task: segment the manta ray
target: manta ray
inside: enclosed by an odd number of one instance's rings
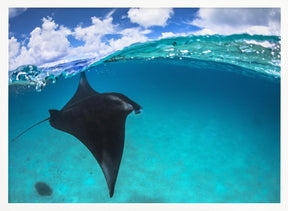
[[[11,140],[13,141],[35,126],[45,121],[49,120],[50,125],[54,128],[63,131],[72,135],[84,144],[92,154],[100,166],[104,174],[108,186],[110,197],[113,196],[116,181],[120,165],[123,152],[125,135],[125,124],[127,116],[133,111],[137,114],[142,111],[142,107],[124,95],[119,93],[97,93],[89,84],[86,77],[85,72],[81,72],[79,84],[75,94],[61,110],[57,110],[53,109],[49,110],[50,117],[43,120],[33,125]]]

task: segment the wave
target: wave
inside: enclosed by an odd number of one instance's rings
[[[93,58],[87,59],[83,59],[57,65],[50,67],[39,67],[32,65],[23,65],[12,71],[9,71],[9,84],[22,84],[35,85],[37,91],[39,91],[50,81],[55,82],[58,77],[70,77],[82,71],[91,69],[104,62],[115,62],[121,60],[140,60],[147,61],[161,58],[167,61],[172,59],[184,64],[190,59],[195,60],[219,62],[239,66],[248,69],[257,74],[265,75],[272,78],[280,79],[281,51],[281,39],[277,36],[251,35],[246,34],[228,35],[207,35],[179,37],[174,37],[141,43],[134,44],[121,50],[111,54],[104,58],[100,59]]]

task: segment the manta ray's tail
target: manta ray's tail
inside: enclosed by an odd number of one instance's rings
[[[17,139],[25,133],[34,127],[50,119],[50,117],[47,118],[31,126],[22,132],[17,136],[15,138],[11,139],[11,142],[16,140]]]

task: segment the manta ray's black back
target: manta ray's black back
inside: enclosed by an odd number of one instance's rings
[[[90,86],[87,80],[84,72],[82,72],[80,78],[79,86],[76,92],[69,102],[59,111],[57,110],[49,110],[50,114],[50,119],[49,119],[51,126],[57,129],[68,133],[74,136],[82,142],[90,151],[96,159],[102,169],[108,185],[110,196],[112,198],[116,181],[122,156],[123,152],[125,133],[125,124],[128,114],[134,110],[136,113],[140,113],[141,107],[124,95],[117,93],[105,93],[101,94],[93,90]]]

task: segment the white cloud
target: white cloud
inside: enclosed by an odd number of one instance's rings
[[[116,50],[120,50],[134,43],[140,42],[144,42],[148,40],[148,38],[144,35],[151,33],[151,31],[149,30],[142,30],[139,28],[129,28],[121,31],[118,33],[122,34],[122,38],[116,40],[112,39],[109,42],[110,46],[114,49]]]
[[[60,26],[53,21],[52,18],[48,17],[41,20],[43,21],[42,28],[36,27],[30,34],[30,38],[27,47],[23,46],[20,49],[20,45],[15,38],[12,37],[9,41],[9,51],[10,55],[9,64],[9,69],[14,69],[19,66],[25,64],[29,64],[40,65],[44,63],[51,62],[55,61],[63,57],[67,54],[70,44],[67,37],[72,32],[70,30],[62,26]],[[20,50],[20,55],[16,56],[19,52]],[[18,46],[18,52],[16,49]]]
[[[73,34],[75,38],[83,41],[86,43],[84,45],[70,50],[70,57],[80,53],[83,57],[91,57],[102,58],[116,51],[116,50],[120,50],[134,43],[139,42],[144,42],[148,40],[148,39],[145,35],[151,32],[150,30],[142,30],[138,27],[139,28],[133,28],[119,29],[118,25],[112,24],[113,18],[108,15],[103,21],[99,19],[94,17],[92,19],[92,25],[85,28],[80,27],[76,27]],[[103,41],[104,36],[108,34],[113,35],[120,35],[121,37],[116,39],[112,38],[108,40]]]
[[[162,34],[161,32],[161,36],[160,39],[164,38],[177,37],[182,36],[186,36],[192,33],[179,33],[167,32],[163,32]]]
[[[40,66],[49,66],[62,61],[69,61],[78,59],[91,58],[101,59],[102,58],[133,43],[148,41],[147,34],[151,33],[151,30],[145,29],[144,30],[140,27],[121,29],[117,24],[113,24],[113,19],[111,16],[115,10],[113,10],[102,19],[95,17],[91,17],[91,25],[86,27],[78,26],[73,29],[69,29],[63,26],[57,25],[51,17],[41,19],[43,23],[41,27],[37,27],[31,32],[27,46],[26,47],[25,42],[19,43],[16,38],[12,37],[9,41],[9,69],[12,70],[21,65],[25,65],[30,64]],[[71,46],[67,36],[72,36],[76,39],[84,42],[83,45],[76,47]],[[112,38],[106,37],[106,35],[118,35]]]
[[[91,17],[91,21],[92,23],[90,26],[86,27],[79,26],[75,28],[73,33],[72,34],[75,38],[84,42],[84,45],[74,48],[70,49],[69,57],[75,57],[75,55],[79,55],[80,54],[84,57],[101,57],[111,51],[112,51],[111,47],[104,42],[102,40],[105,35],[109,34],[113,34],[117,32],[116,29],[117,25],[112,24],[113,20],[114,19],[110,16],[112,15],[114,11],[113,10],[102,20],[96,17]]]
[[[9,18],[13,18],[23,13],[28,9],[26,8],[9,8]]]
[[[62,26],[59,27],[51,18],[43,18],[42,29],[38,27],[34,29],[31,33],[31,37],[28,44],[29,51],[33,57],[37,57],[38,60],[42,62],[54,61],[56,59],[62,57],[66,54],[70,44],[67,37],[72,32],[70,30]]]
[[[166,26],[167,22],[167,21],[173,14],[173,9],[169,9],[164,8],[158,9],[153,9],[139,8],[141,9],[135,8],[133,8],[128,11],[128,18],[129,16],[131,22],[134,23],[136,23],[146,28],[153,26],[162,26],[162,27]]]
[[[113,20],[113,18],[109,16],[103,20],[100,20],[100,19],[96,17],[91,17],[92,25],[87,27],[82,28],[81,26],[75,27],[73,35],[74,35],[76,39],[84,41],[87,43],[92,42],[96,37],[96,40],[100,37],[106,34],[111,34],[115,32],[115,27],[112,22]]]
[[[198,18],[192,21],[191,24],[203,28],[203,30],[195,33],[196,34],[225,34],[223,35],[242,33],[256,34],[271,35],[280,35],[280,9],[274,8],[215,8],[211,9],[207,8],[201,8],[198,13]]]
[[[9,57],[12,58],[18,55],[20,49],[18,48],[20,48],[20,44],[15,37],[11,37],[13,38],[9,39]]]

